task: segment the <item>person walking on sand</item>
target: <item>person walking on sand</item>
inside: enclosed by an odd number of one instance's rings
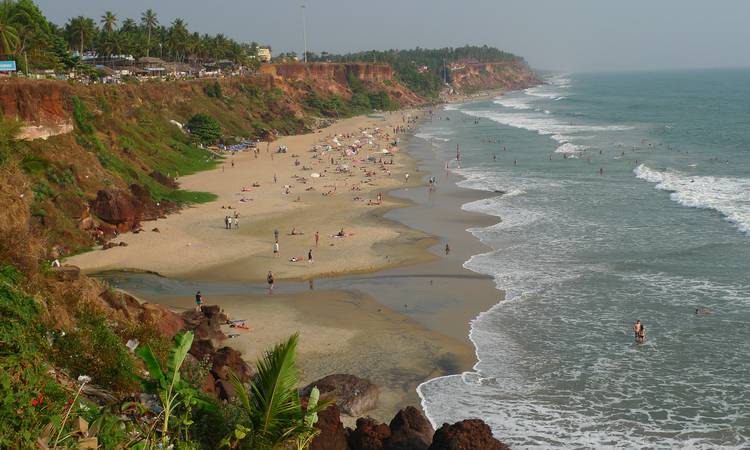
[[[278,242],[279,234],[279,233],[278,229],[274,229],[273,235],[274,233],[275,242]]]
[[[445,255],[448,256],[450,252],[450,249],[449,244],[446,243],[445,248]]]
[[[405,180],[408,184],[409,178],[409,173],[405,173]]]
[[[233,218],[234,227],[236,230],[239,229],[239,224],[237,216],[235,216],[234,220]]]
[[[195,294],[196,311],[200,312],[202,311],[203,297],[201,293],[201,291],[197,291],[196,296]]]
[[[319,238],[319,231],[316,231],[315,234],[315,244],[316,248],[318,246]]]
[[[280,256],[279,253],[279,244],[277,240],[273,245],[273,249],[274,257],[277,258]]]
[[[269,291],[269,295],[273,295],[274,283],[274,277],[272,271],[269,270],[267,276],[267,280]]]
[[[314,262],[312,254],[312,250],[310,249],[309,248],[308,255],[308,263],[312,263]]]

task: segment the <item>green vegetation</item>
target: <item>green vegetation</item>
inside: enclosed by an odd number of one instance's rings
[[[61,423],[67,392],[51,377],[45,355],[49,355],[51,349],[47,340],[41,318],[41,309],[34,299],[25,294],[21,286],[23,278],[12,266],[2,265],[0,269],[0,358],[0,388],[4,394],[0,398],[0,421],[3,425],[0,429],[0,448],[35,448],[37,435],[48,423]]]
[[[62,27],[49,22],[32,0],[3,0],[0,4],[0,54],[9,55],[17,61],[20,70],[25,71],[31,67],[35,69],[61,69],[82,68],[79,56],[72,56],[71,50],[80,55],[92,50],[101,55],[128,54],[138,58],[144,56],[155,56],[176,61],[185,61],[189,59],[200,61],[214,61],[225,60],[251,67],[258,65],[256,58],[258,47],[256,43],[240,43],[222,34],[213,36],[191,32],[183,19],[177,18],[167,26],[160,25],[156,12],[150,9],[141,14],[139,22],[129,18],[122,21],[111,11],[107,11],[98,19],[81,16],[73,17]]]
[[[306,410],[302,406],[297,388],[300,380],[295,364],[298,334],[294,334],[286,341],[267,351],[257,363],[257,374],[251,383],[249,391],[237,377],[233,375],[233,384],[239,398],[241,407],[246,415],[247,422],[237,425],[232,434],[222,442],[225,447],[236,448],[240,444],[252,449],[265,450],[288,448],[292,445],[299,449],[307,448],[319,431],[313,427],[317,420],[317,413],[331,405],[327,402],[318,403],[319,392],[313,388]]]
[[[112,326],[104,315],[92,309],[82,309],[78,316],[78,325],[55,340],[53,347],[53,360],[57,366],[66,369],[71,376],[75,378],[84,375],[90,376],[94,384],[118,391],[125,391],[135,387],[135,369],[134,362],[118,336],[114,333]]]
[[[220,83],[216,81],[207,85],[204,90],[207,96],[211,98],[222,98],[222,91]]]
[[[21,124],[18,120],[6,118],[5,116],[0,116],[0,167],[7,161],[16,147],[15,141],[14,140],[20,131]]]
[[[161,430],[161,444],[164,449],[171,443],[170,435],[174,434],[188,441],[190,425],[194,423],[191,419],[193,407],[211,405],[199,400],[200,395],[197,389],[181,378],[181,369],[193,341],[193,334],[188,332],[178,334],[175,338],[175,345],[168,357],[166,370],[164,370],[155,354],[149,345],[139,348],[137,354],[143,360],[152,381],[146,381],[147,390],[158,395],[163,407]]]
[[[326,117],[347,117],[370,112],[374,110],[389,111],[397,109],[400,105],[393,101],[387,92],[382,90],[373,90],[361,80],[352,72],[347,72],[347,83],[352,92],[352,98],[348,100],[336,95],[324,96],[315,91],[310,90],[304,101],[304,105],[311,114]]]
[[[452,63],[469,61],[478,62],[523,62],[522,58],[493,47],[483,46],[466,46],[455,48],[399,50],[375,51],[369,51],[338,55],[323,53],[319,55],[308,53],[308,61],[359,62],[373,62],[391,64],[400,81],[417,94],[427,97],[436,97],[444,87],[444,81],[451,82],[451,72],[445,68]]]
[[[198,113],[190,117],[185,127],[197,141],[203,144],[213,144],[217,142],[221,136],[221,128],[218,121],[210,115],[202,113]]]
[[[17,0],[15,1],[3,1],[0,5],[0,54],[8,55],[16,60],[19,70],[24,71],[28,69],[27,65],[42,69],[57,69],[71,66],[72,61],[65,42],[60,33],[60,29],[47,20],[32,0]]]
[[[270,350],[257,363],[257,375],[248,388],[235,377],[233,383],[239,395],[239,405],[221,402],[201,392],[207,372],[184,365],[193,340],[192,332],[176,335],[174,345],[169,351],[164,347],[163,338],[148,338],[136,352],[149,374],[139,381],[145,392],[157,394],[158,409],[127,400],[136,389],[139,370],[123,343],[124,338],[113,332],[118,327],[93,310],[81,310],[78,326],[65,332],[47,333],[39,304],[22,290],[23,278],[13,267],[3,265],[0,269],[0,311],[4,319],[0,323],[0,386],[4,394],[0,400],[0,448],[36,448],[37,442],[45,443],[50,448],[75,448],[77,437],[71,432],[76,419],[81,418],[89,423],[89,436],[96,437],[101,448],[123,448],[146,449],[174,447],[180,449],[217,448],[221,447],[266,450],[288,448],[306,449],[316,434],[317,413],[330,404],[319,402],[317,388],[312,391],[307,407],[303,409],[297,388],[300,380],[295,364],[297,334]],[[89,384],[112,388],[106,406],[96,406],[87,399],[84,388]],[[51,375],[51,367],[57,367],[58,377],[79,380],[66,387]],[[121,329],[122,334],[131,334],[134,328]],[[125,383],[117,386],[109,381],[121,379]]]

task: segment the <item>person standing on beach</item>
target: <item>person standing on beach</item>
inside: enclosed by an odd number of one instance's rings
[[[273,251],[275,259],[276,258],[280,256],[279,253],[279,245],[278,241],[276,241],[273,246]]]
[[[405,180],[408,184],[409,178],[409,173],[405,173]]]
[[[308,263],[312,263],[314,262],[312,254],[312,250],[310,249],[309,248],[308,255]]]
[[[446,243],[445,248],[445,255],[448,256],[450,252],[450,249],[449,244]]]
[[[201,292],[202,291],[197,291],[196,296],[195,294],[196,311],[201,312],[202,310],[203,298]]]
[[[274,229],[273,235],[274,233],[275,242],[278,242],[279,234],[279,233],[278,229]]]
[[[315,234],[315,244],[316,248],[318,246],[319,238],[319,231],[316,231]]]
[[[269,270],[267,276],[267,281],[269,289],[269,295],[273,295],[274,283],[274,277],[272,271]]]

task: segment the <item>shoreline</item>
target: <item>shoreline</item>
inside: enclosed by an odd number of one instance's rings
[[[385,194],[387,206],[371,209],[363,218],[400,231],[398,237],[372,243],[373,250],[380,254],[394,254],[398,262],[341,274],[318,272],[312,276],[287,277],[280,284],[280,291],[295,284],[291,292],[281,292],[271,298],[263,293],[263,285],[251,279],[238,280],[214,270],[181,277],[168,276],[165,280],[181,279],[199,285],[201,280],[210,280],[218,286],[235,284],[242,293],[230,292],[207,295],[207,304],[219,304],[233,317],[247,318],[254,331],[223,343],[242,351],[244,359],[252,363],[264,349],[286,336],[297,330],[302,334],[299,361],[305,384],[335,372],[351,374],[371,379],[382,388],[378,409],[367,413],[380,421],[388,421],[397,410],[409,405],[422,407],[416,387],[429,379],[471,370],[476,363],[476,350],[469,337],[472,319],[502,299],[502,293],[496,289],[491,279],[463,268],[463,263],[471,256],[489,249],[465,229],[469,227],[496,224],[496,218],[460,210],[463,204],[491,195],[455,186],[463,178],[453,172],[442,180],[442,163],[430,149],[430,143],[414,136],[413,129],[404,140],[408,155],[402,165],[416,174],[407,187],[394,187]],[[159,295],[137,287],[126,288],[140,297],[178,310],[192,307],[190,295]],[[441,178],[435,194],[430,193],[422,179],[433,174]],[[452,251],[448,257],[441,255],[445,240],[451,243]],[[303,279],[317,286],[314,292],[304,292]],[[351,425],[355,419],[345,417],[344,422]],[[247,285],[260,292],[248,293]],[[414,249],[422,253],[414,259]]]

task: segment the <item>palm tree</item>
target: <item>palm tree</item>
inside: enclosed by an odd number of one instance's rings
[[[13,4],[6,1],[0,7],[0,54],[7,55],[13,54],[20,43],[19,33],[14,15]]]
[[[71,46],[74,43],[78,44],[80,54],[82,55],[86,46],[96,34],[97,31],[95,23],[92,18],[88,18],[81,16],[73,18],[66,25],[66,33]]]
[[[116,25],[117,19],[116,15],[110,11],[106,11],[104,15],[101,18],[101,22],[103,29],[108,33],[106,34],[111,34],[114,30]]]
[[[297,387],[300,381],[298,372],[295,366],[296,352],[299,335],[295,333],[285,342],[278,345],[266,353],[257,363],[257,374],[251,383],[250,393],[236,375],[232,374],[232,380],[242,408],[249,418],[248,426],[239,426],[225,441],[225,445],[237,444],[233,438],[237,437],[251,448],[266,450],[285,448],[293,445],[300,449],[307,448],[319,431],[313,427],[317,420],[317,413],[329,406],[330,402],[318,402],[319,392],[315,387],[310,394],[307,408],[303,409]]]
[[[189,34],[185,21],[180,18],[176,18],[172,23],[168,33],[168,43],[173,53],[174,60],[180,59],[181,54],[183,57],[186,51],[187,41]]]
[[[120,31],[131,33],[137,30],[137,25],[135,21],[131,18],[128,18],[123,21],[121,28],[120,26]]]
[[[158,26],[158,22],[157,15],[152,9],[148,9],[141,15],[141,23],[147,30],[146,52],[146,56],[149,56],[151,41],[151,35],[152,29]]]

